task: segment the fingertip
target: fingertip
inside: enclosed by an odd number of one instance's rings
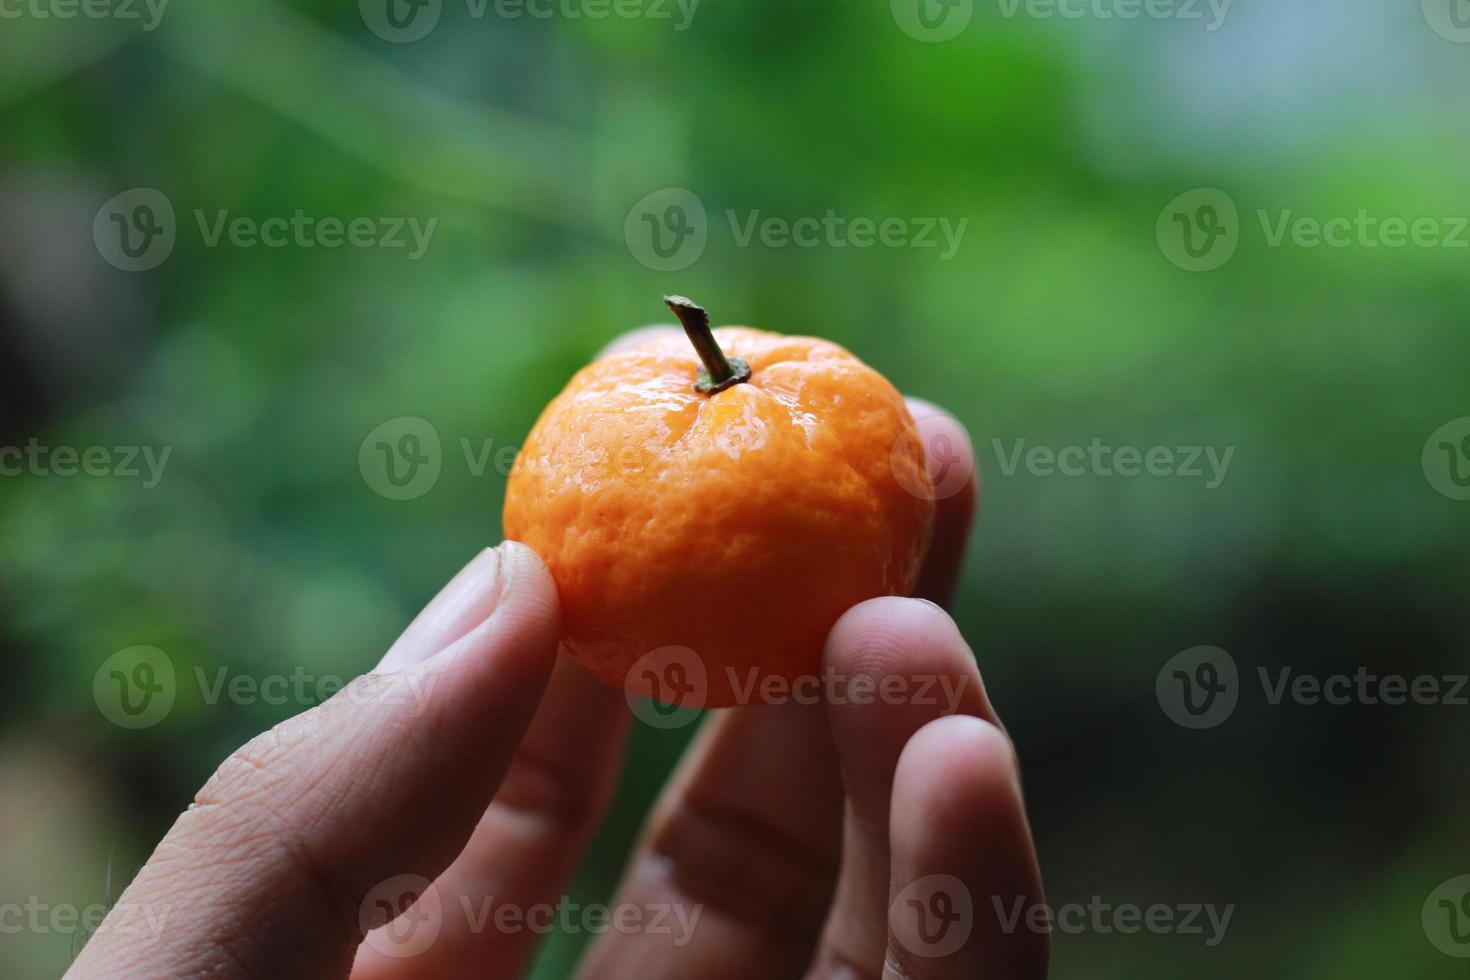
[[[960,423],[955,415],[947,409],[932,401],[918,396],[906,395],[904,399],[912,417],[916,423],[930,422],[934,424],[945,423],[952,425],[957,432],[963,435],[966,431],[965,427]],[[968,435],[964,438],[968,443]]]
[[[498,601],[500,574],[500,554],[495,548],[484,548],[453,577],[413,620],[379,662],[373,672],[383,674],[396,673],[422,663],[450,645],[486,619],[493,611]]]
[[[933,672],[957,669],[972,659],[967,646],[950,616],[940,607],[926,599],[886,596],[864,601],[854,606],[840,617],[830,632],[824,652],[824,665],[843,675]]]
[[[599,359],[616,354],[620,354],[649,342],[678,332],[679,328],[671,325],[657,324],[635,328],[622,334],[611,341],[598,352],[595,359]]]
[[[968,911],[961,931],[941,937],[951,943],[936,947],[927,934],[916,931],[898,903],[891,904],[889,956],[903,963],[932,963],[939,957],[956,976],[1045,976],[1050,951],[1046,931],[1008,927],[1001,918],[984,914],[987,898],[995,909],[1032,907],[1044,900],[1039,868],[1021,793],[1015,754],[1007,736],[996,726],[978,718],[955,716],[934,720],[915,733],[901,755],[895,775],[889,825],[894,895],[898,900],[943,890],[952,905]],[[933,975],[952,975],[940,969]]]
[[[924,417],[935,416],[941,416],[952,417],[949,412],[930,400],[915,396],[905,396],[905,401],[909,408],[910,413],[914,418],[916,422]]]
[[[979,481],[979,464],[968,430],[954,415],[936,404],[921,398],[906,395],[905,400],[924,448],[931,475],[936,481],[936,495],[941,499],[950,496],[964,485],[951,471],[965,476],[966,482]]]
[[[503,606],[526,618],[537,628],[555,639],[559,634],[559,602],[555,583],[549,568],[541,557],[529,545],[508,539],[498,547],[501,564],[500,594]]]
[[[942,408],[924,399],[909,397],[906,401],[914,423],[914,429],[923,449],[935,504],[933,537],[913,593],[940,603],[948,603],[958,580],[970,531],[978,506],[982,481],[977,457],[968,432],[960,421]]]
[[[498,596],[494,610],[485,621],[450,648],[461,656],[470,653],[493,668],[502,685],[515,677],[534,684],[537,699],[555,663],[560,641],[560,621],[558,596],[550,570],[534,550],[519,541],[505,541],[495,549],[499,557]],[[450,656],[442,659],[447,662],[458,658]]]
[[[973,657],[950,617],[933,603],[918,599],[885,597],[858,604],[841,617],[831,632],[824,653],[823,671],[833,679],[827,715],[842,763],[849,796],[877,819],[886,819],[894,772],[901,752],[915,732],[937,717],[958,713],[992,716]]]
[[[985,719],[963,715],[953,715],[932,720],[912,736],[900,756],[895,778],[893,821],[896,835],[906,818],[900,811],[906,811],[932,832],[960,834],[972,833],[977,826],[989,822],[984,815],[999,806],[1008,814],[1016,812],[1020,800],[1018,759],[1007,733]]]

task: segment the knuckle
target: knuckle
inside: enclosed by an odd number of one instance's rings
[[[244,802],[276,789],[291,778],[288,761],[302,741],[293,734],[289,723],[284,723],[256,736],[222,762],[196,795],[194,803],[199,806],[214,806]]]
[[[594,821],[601,812],[609,789],[594,771],[563,764],[529,751],[523,746],[496,795],[495,803],[552,824],[568,827],[581,827]]]
[[[821,923],[837,873],[836,851],[817,848],[762,819],[729,806],[702,802],[683,796],[653,839],[652,852],[666,863],[680,890],[699,901],[759,927],[768,934],[802,936]]]

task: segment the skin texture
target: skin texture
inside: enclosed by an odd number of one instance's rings
[[[701,362],[683,336],[656,335],[599,360],[577,375],[542,414],[518,457],[507,487],[504,523],[508,535],[533,547],[547,562],[560,593],[564,649],[571,657],[611,684],[664,700],[700,706],[729,706],[754,682],[774,675],[789,681],[816,672],[826,634],[844,611],[866,598],[913,593],[932,528],[933,500],[923,453],[903,399],[883,377],[834,343],[728,326],[714,332],[723,351],[750,364],[751,380],[709,396],[694,389]],[[681,672],[663,683],[673,662]]]
[[[68,978],[317,978],[509,980],[525,974],[541,935],[464,915],[494,895],[496,907],[524,910],[558,902],[611,797],[631,716],[625,697],[558,653],[557,592],[544,565],[530,549],[512,542],[480,553],[425,608],[372,671],[335,697],[265,733],[227,759],[171,829],[67,974]],[[660,903],[700,915],[692,934],[609,931],[593,939],[577,975],[585,980],[804,978],[811,980],[1035,980],[1047,974],[1048,935],[1003,929],[991,906],[1044,901],[1013,748],[982,684],[973,654],[941,607],[953,587],[979,491],[972,451],[962,425],[930,404],[910,401],[923,445],[950,450],[930,467],[961,465],[970,475],[959,489],[936,500],[934,540],[915,599],[888,597],[862,602],[842,616],[823,645],[823,666],[845,679],[842,694],[869,676],[937,679],[962,692],[956,704],[785,702],[711,712],[648,819],[612,908]],[[901,918],[914,885],[935,874],[958,882],[975,910],[962,946],[942,957],[916,951]],[[423,897],[388,892],[406,912],[385,926],[362,914],[405,874],[422,883]],[[167,919],[156,939],[137,927],[144,912]]]

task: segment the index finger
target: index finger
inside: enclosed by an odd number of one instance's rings
[[[981,482],[975,454],[967,430],[955,417],[931,402],[910,396],[906,400],[926,457],[935,505],[933,537],[913,595],[947,607],[957,583],[971,526],[978,506]]]

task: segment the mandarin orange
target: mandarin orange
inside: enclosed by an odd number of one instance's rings
[[[912,419],[900,394],[884,377],[833,342],[739,327],[709,328],[705,311],[681,297],[666,299],[689,334],[657,337],[584,367],[540,415],[510,473],[504,512],[505,534],[536,549],[551,569],[561,600],[564,650],[602,679],[636,693],[694,707],[731,705],[771,691],[818,672],[825,635],[844,610],[867,598],[911,593],[928,543],[933,515],[930,479]]]

